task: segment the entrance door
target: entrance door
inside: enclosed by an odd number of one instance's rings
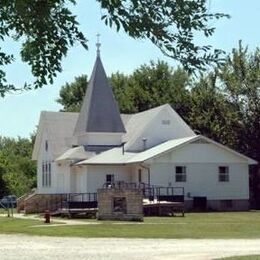
[[[138,181],[139,183],[143,182],[142,175],[142,169],[138,169]]]
[[[76,192],[77,188],[77,174],[74,172],[72,172],[70,176],[70,192],[72,193],[76,193],[77,191]]]

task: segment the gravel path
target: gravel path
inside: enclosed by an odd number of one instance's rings
[[[103,259],[109,260],[113,259],[124,260],[156,260],[161,259],[170,260],[187,259],[196,260],[200,259],[204,260],[233,255],[260,254],[260,239],[231,239],[227,240],[221,239],[216,240],[214,239],[178,239],[113,239],[102,238],[96,239],[72,238],[46,237],[19,235],[0,235],[0,260],[32,260],[36,259],[47,260],[53,259],[58,260],[71,259],[78,260],[82,259],[86,260]]]

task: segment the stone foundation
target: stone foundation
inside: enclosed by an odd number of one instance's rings
[[[130,189],[126,188],[122,189],[118,188],[107,188],[103,189],[98,189],[98,220],[126,220],[139,221],[143,221],[143,195],[141,189]]]
[[[207,207],[206,211],[247,211],[250,209],[250,205],[249,200],[207,200]],[[186,200],[185,203],[185,211],[194,211],[193,204],[193,200]]]
[[[249,210],[249,200],[212,200],[208,202],[208,209],[216,210],[221,211],[245,211]]]
[[[99,208],[98,219],[125,220],[136,220],[143,221],[143,203],[142,205],[143,196],[142,191],[138,189],[124,189],[113,188],[109,189],[98,189],[98,206]],[[27,197],[17,201],[17,210],[24,210],[25,214],[36,213],[42,213],[46,210],[55,211],[62,206],[62,201],[65,201],[67,197],[67,194],[39,194],[35,193],[31,194]],[[246,211],[250,209],[249,200],[207,200],[207,207],[206,211]],[[125,198],[125,202],[126,206],[123,210],[114,210],[114,203],[120,203],[120,199]],[[193,200],[187,200],[184,202],[185,206],[185,211],[194,211],[193,204]],[[114,198],[119,198],[119,201],[114,201]]]
[[[62,201],[66,200],[66,194],[37,194],[37,193],[27,198],[23,201],[25,214],[36,213],[42,213],[46,210],[55,211],[62,205]]]

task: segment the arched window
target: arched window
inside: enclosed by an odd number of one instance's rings
[[[48,151],[48,141],[46,139],[45,144],[45,151]]]

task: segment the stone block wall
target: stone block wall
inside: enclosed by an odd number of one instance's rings
[[[98,190],[98,220],[126,220],[143,221],[143,195],[141,189],[134,189],[122,188],[124,189],[116,188],[106,188]]]

